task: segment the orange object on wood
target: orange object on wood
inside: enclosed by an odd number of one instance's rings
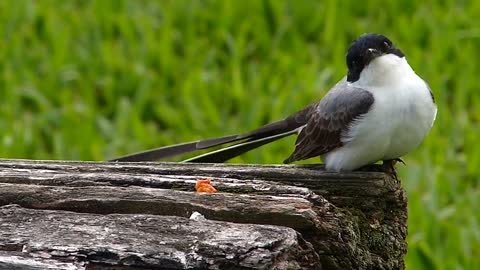
[[[197,181],[195,187],[196,191],[198,192],[202,192],[213,193],[218,191],[211,185],[211,179],[197,179]]]

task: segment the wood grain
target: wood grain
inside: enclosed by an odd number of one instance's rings
[[[371,172],[331,173],[316,165],[300,166],[167,163],[120,163],[8,160],[0,160],[0,267],[7,262],[12,270],[15,264],[32,267],[57,262],[60,268],[50,269],[404,269],[403,258],[406,252],[406,198],[399,182],[373,166]],[[195,180],[210,178],[220,193],[194,193]],[[207,220],[192,220],[188,218],[194,212],[200,212]],[[185,259],[187,255],[199,260]],[[200,248],[209,245],[207,249]]]

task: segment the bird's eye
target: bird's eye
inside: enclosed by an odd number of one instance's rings
[[[384,41],[384,44],[386,48],[390,48],[390,44],[386,41]]]

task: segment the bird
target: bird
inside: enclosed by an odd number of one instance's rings
[[[185,162],[206,162],[217,163],[224,162],[243,153],[293,134],[298,134],[293,152],[283,162],[288,163],[317,157],[321,158],[327,171],[353,171],[374,163],[381,161],[394,169],[395,161],[402,161],[401,157],[417,148],[423,142],[433,125],[437,112],[434,96],[428,84],[409,65],[403,52],[393,44],[391,40],[382,34],[366,33],[359,37],[350,44],[346,54],[347,74],[327,92],[322,99],[283,119],[266,125],[246,133],[190,142],[146,151],[111,160],[134,162],[158,160],[226,144],[234,144],[227,147],[185,160]]]

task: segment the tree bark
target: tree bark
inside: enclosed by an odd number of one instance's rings
[[[403,258],[406,252],[406,198],[399,181],[371,166],[372,172],[331,173],[316,165],[261,166],[252,165],[169,163],[120,163],[0,160],[0,269],[47,269],[404,269]],[[194,189],[196,180],[210,178],[219,193],[195,193]],[[193,220],[188,218],[195,212],[202,214],[206,220]]]

